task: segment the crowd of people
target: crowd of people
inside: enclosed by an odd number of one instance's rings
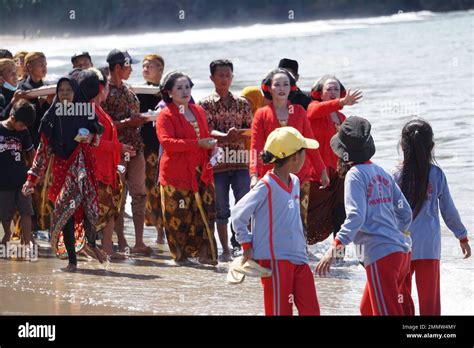
[[[263,78],[260,85],[245,87],[238,96],[231,92],[234,67],[229,59],[216,59],[209,64],[210,78],[216,89],[198,102],[192,98],[193,81],[187,74],[175,70],[164,75],[165,61],[159,54],[147,54],[142,61],[142,74],[147,86],[156,87],[159,92],[139,95],[126,83],[136,62],[128,52],[115,49],[108,54],[105,68],[95,69],[88,51],[72,55],[72,72],[56,81],[56,94],[33,97],[27,92],[44,86],[48,60],[43,53],[21,51],[13,55],[3,48],[0,52],[0,218],[5,234],[1,242],[4,246],[15,237],[28,247],[36,243],[32,232],[49,229],[52,248],[59,257],[69,259],[64,271],[72,272],[77,269],[77,252],[83,252],[101,262],[107,259],[125,259],[129,253],[150,255],[154,250],[144,242],[144,226],[153,226],[157,233],[156,243],[168,245],[173,260],[180,265],[189,265],[191,257],[206,265],[228,262],[242,252],[242,263],[252,259],[272,271],[271,277],[262,278],[266,315],[291,315],[294,303],[300,315],[320,315],[314,278],[308,262],[314,257],[307,248],[334,235],[330,250],[318,261],[315,272],[323,278],[333,263],[344,258],[345,247],[352,242],[361,247],[360,261],[368,276],[360,307],[361,315],[415,315],[411,294],[412,278],[415,273],[421,315],[440,315],[440,265],[441,231],[439,213],[459,241],[465,259],[471,254],[467,233],[451,197],[445,175],[433,157],[433,130],[426,120],[414,119],[403,127],[400,143],[405,159],[391,174],[371,161],[376,150],[369,121],[357,116],[346,117],[341,111],[362,101],[362,91],[347,89],[334,75],[325,75],[315,82],[310,92],[299,90],[297,61],[285,58]],[[125,203],[130,194],[135,243],[130,248],[124,233]],[[236,203],[232,210],[228,199],[231,188]],[[219,256],[215,228],[222,252]],[[112,242],[115,230],[118,246]]]

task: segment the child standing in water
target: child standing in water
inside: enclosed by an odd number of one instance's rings
[[[25,100],[22,100],[14,104],[7,120],[0,122],[0,166],[2,169],[0,172],[0,218],[5,234],[0,243],[6,246],[10,239],[11,235],[11,223],[15,213],[18,212],[21,217],[21,222],[22,242],[26,245],[26,249],[30,248],[31,234],[31,218],[33,211],[31,197],[23,195],[21,192],[22,185],[26,178],[28,169],[25,163],[25,158],[29,166],[33,160],[35,153],[31,138],[27,130],[34,122],[36,114],[34,106]]]
[[[306,246],[306,242],[300,215],[300,181],[294,173],[299,173],[305,162],[305,149],[314,149],[318,148],[317,140],[305,138],[294,127],[280,127],[270,133],[266,141],[262,155],[262,162],[274,164],[273,169],[268,171],[258,182],[251,191],[242,198],[232,209],[232,223],[238,241],[244,249],[242,264],[249,259],[258,260],[261,266],[272,269],[272,276],[261,279],[264,291],[265,315],[292,315],[292,304],[295,303],[300,315],[319,315],[320,311],[314,282],[314,278],[310,269]],[[251,218],[251,233],[248,228],[248,223]]]
[[[88,108],[86,103],[99,92],[98,82],[94,89],[90,83],[90,79],[95,77],[95,73],[88,71],[82,71],[79,75],[79,84],[69,76],[58,79],[56,96],[52,106],[41,120],[40,129],[41,140],[31,168],[28,172],[27,180],[23,186],[24,195],[31,194],[46,171],[50,160],[51,164],[53,180],[48,195],[54,207],[51,216],[50,232],[52,249],[58,256],[63,254],[62,249],[66,249],[69,262],[63,271],[72,272],[77,270],[77,260],[76,253],[83,248],[90,255],[103,262],[105,257],[96,245],[96,224],[99,212],[96,177],[94,173],[94,158],[92,154],[92,147],[98,145],[103,127],[97,120],[97,115]],[[80,138],[76,138],[81,129],[87,129],[89,134]],[[86,239],[76,237],[76,230],[84,231]],[[87,240],[87,244],[83,243],[77,245],[76,241],[81,239]],[[67,108],[74,112],[66,112]],[[61,239],[61,231],[63,236],[63,243]]]
[[[339,158],[338,171],[349,168],[345,177],[344,198],[347,216],[330,249],[317,265],[316,270],[320,276],[325,275],[343,245],[347,245],[351,242],[360,245],[367,276],[367,281],[360,307],[361,315],[394,315],[413,314],[413,305],[407,285],[409,274],[409,256],[411,240],[406,230],[410,227],[412,212],[410,206],[391,176],[383,169],[369,160],[375,153],[375,145],[370,133],[371,125],[365,118],[353,116],[346,119],[337,133],[331,140],[330,145],[334,152]]]
[[[465,259],[471,256],[471,251],[467,236],[467,231],[461,220],[458,212],[451,197],[446,177],[442,169],[434,164],[433,149],[434,145],[432,128],[427,121],[416,119],[407,123],[402,130],[401,145],[404,157],[403,163],[396,170],[395,177],[413,210],[413,221],[410,227],[411,236],[413,240],[409,281],[410,291],[412,277],[416,272],[416,282],[419,300],[420,315],[440,315],[441,311],[440,296],[440,269],[441,247],[441,233],[439,211],[448,227],[460,241],[460,246]]]

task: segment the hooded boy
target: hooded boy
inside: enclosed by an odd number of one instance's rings
[[[360,307],[361,315],[402,315],[413,314],[413,303],[407,285],[411,246],[411,239],[407,230],[411,223],[412,212],[409,204],[390,174],[369,160],[375,153],[374,141],[370,133],[371,125],[365,118],[353,116],[346,119],[338,132],[331,140],[331,148],[339,158],[340,164],[350,168],[346,175],[344,185],[344,202],[347,216],[330,249],[317,265],[315,270],[321,275],[325,275],[334,260],[340,246],[353,242],[361,247],[361,256],[367,275],[367,281]]]

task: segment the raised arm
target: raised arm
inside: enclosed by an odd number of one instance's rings
[[[334,112],[341,110],[343,106],[342,106],[340,102],[341,98],[328,101],[320,102],[316,101],[311,103],[308,108],[307,116],[310,120],[315,119],[322,118],[329,114],[329,113]]]

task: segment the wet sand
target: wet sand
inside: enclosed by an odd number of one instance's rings
[[[301,72],[299,87],[308,91],[314,82],[325,72],[337,72],[343,77],[345,86],[364,89],[364,101],[343,112],[368,117],[372,123],[377,149],[374,161],[390,171],[402,158],[397,146],[403,124],[417,115],[431,122],[436,138],[436,158],[447,176],[452,196],[470,234],[474,228],[474,177],[472,96],[472,47],[465,44],[472,41],[472,12],[445,13],[405,14],[358,21],[350,20],[318,26],[301,36],[301,26],[279,26],[278,33],[272,26],[261,26],[259,35],[242,35],[242,28],[214,29],[206,35],[196,30],[174,33],[164,38],[161,33],[156,33],[158,40],[149,40],[143,45],[143,32],[125,36],[95,36],[61,40],[50,38],[19,40],[14,37],[2,38],[2,43],[13,52],[26,48],[45,52],[48,59],[48,80],[55,80],[70,71],[70,61],[64,58],[65,52],[74,52],[79,47],[88,47],[95,63],[104,64],[108,51],[116,47],[126,47],[137,56],[156,51],[159,40],[159,53],[168,60],[192,73],[197,85],[192,89],[195,101],[209,94],[213,87],[202,62],[210,62],[218,56],[232,58],[236,69],[232,91],[236,92],[253,83],[268,70],[268,56],[275,62],[281,57],[274,52],[287,52],[298,59]],[[242,285],[230,286],[225,283],[225,263],[214,270],[173,267],[168,264],[169,254],[156,252],[152,258],[139,257],[125,263],[112,264],[106,273],[96,262],[80,262],[79,266],[89,273],[63,274],[57,271],[66,264],[54,258],[41,258],[38,264],[0,260],[0,313],[37,314],[59,313],[70,314],[263,314],[262,290],[258,279],[247,279]],[[474,315],[474,257],[463,261],[457,240],[442,222],[441,301],[441,314]],[[335,268],[329,278],[315,278],[322,314],[357,314],[365,278],[364,270],[358,266]],[[131,84],[143,83],[140,69],[135,69],[129,80]],[[146,229],[147,242],[154,246],[155,231]],[[439,81],[459,88],[439,88]],[[328,244],[322,244],[317,251],[324,249]],[[128,225],[129,239],[133,239]]]
[[[42,257],[35,262],[0,259],[0,314],[23,315],[203,315],[263,315],[263,292],[258,278],[247,278],[242,284],[232,285],[226,283],[228,263],[221,263],[216,267],[200,265],[196,262],[193,266],[176,266],[167,251],[160,250],[155,242],[156,230],[152,228],[145,228],[145,242],[153,247],[154,253],[150,257],[133,255],[129,260],[111,263],[107,266],[81,256],[78,261],[79,270],[75,273],[65,273],[59,270],[68,263],[58,259],[45,249],[41,253]],[[361,267],[353,265],[349,267],[334,268],[330,277],[325,279],[315,278],[322,314],[343,314],[358,315],[358,305],[363,287],[364,273]],[[126,220],[126,235],[130,245],[133,245],[133,230],[130,220]]]
[[[199,265],[197,261],[191,266],[176,266],[165,246],[164,250],[155,243],[157,229],[145,227],[144,242],[153,247],[153,254],[149,256],[132,255],[128,260],[101,265],[98,261],[81,256],[77,259],[79,270],[75,273],[65,273],[59,270],[67,265],[67,261],[57,259],[46,242],[42,242],[38,261],[32,262],[0,259],[0,315],[264,315],[263,292],[259,278],[247,277],[242,284],[232,285],[225,283],[229,263],[219,263],[217,267]],[[353,247],[348,247],[344,266],[334,267],[326,278],[314,277],[322,315],[360,315],[359,306],[366,280],[365,270],[357,263]],[[466,276],[474,272],[474,260],[462,260],[458,242],[444,226],[442,230],[443,249],[441,267],[441,306],[443,315],[472,315],[474,311],[474,299],[465,296],[470,293],[474,284],[474,278]],[[125,218],[125,234],[130,246],[134,246],[134,232],[132,220]],[[332,238],[310,247],[312,253],[320,257],[328,247]],[[412,290],[416,313],[418,313],[418,303],[416,287]],[[126,211],[131,214],[129,196]],[[313,270],[317,261],[311,261],[310,265]],[[230,204],[235,203],[230,195]],[[0,236],[4,235],[0,226]]]
[[[0,259],[0,315],[263,315],[263,293],[259,278],[247,277],[242,284],[232,285],[225,283],[229,263],[221,263],[216,267],[200,265],[197,261],[192,266],[176,266],[167,250],[162,250],[155,242],[157,231],[153,228],[145,228],[145,242],[153,248],[152,256],[134,255],[127,260],[102,265],[95,261],[79,255],[78,262],[79,270],[75,273],[65,273],[59,270],[67,265],[67,261],[56,259],[47,242],[41,242],[40,256],[36,262]],[[366,279],[365,271],[357,262],[350,246],[343,266],[333,267],[329,276],[325,278],[314,277],[322,315],[359,315],[359,305]],[[443,252],[441,266],[441,306],[443,315],[472,315],[474,311],[474,300],[466,296],[472,289],[474,278],[467,276],[474,273],[474,260],[462,260],[457,240],[443,227]],[[130,247],[135,243],[131,219],[125,219],[125,233]],[[331,238],[309,248],[319,258],[329,245]],[[418,313],[418,303],[416,287],[412,290],[416,313]],[[313,270],[317,261],[310,261],[310,265]],[[0,237],[4,233],[0,226]]]

